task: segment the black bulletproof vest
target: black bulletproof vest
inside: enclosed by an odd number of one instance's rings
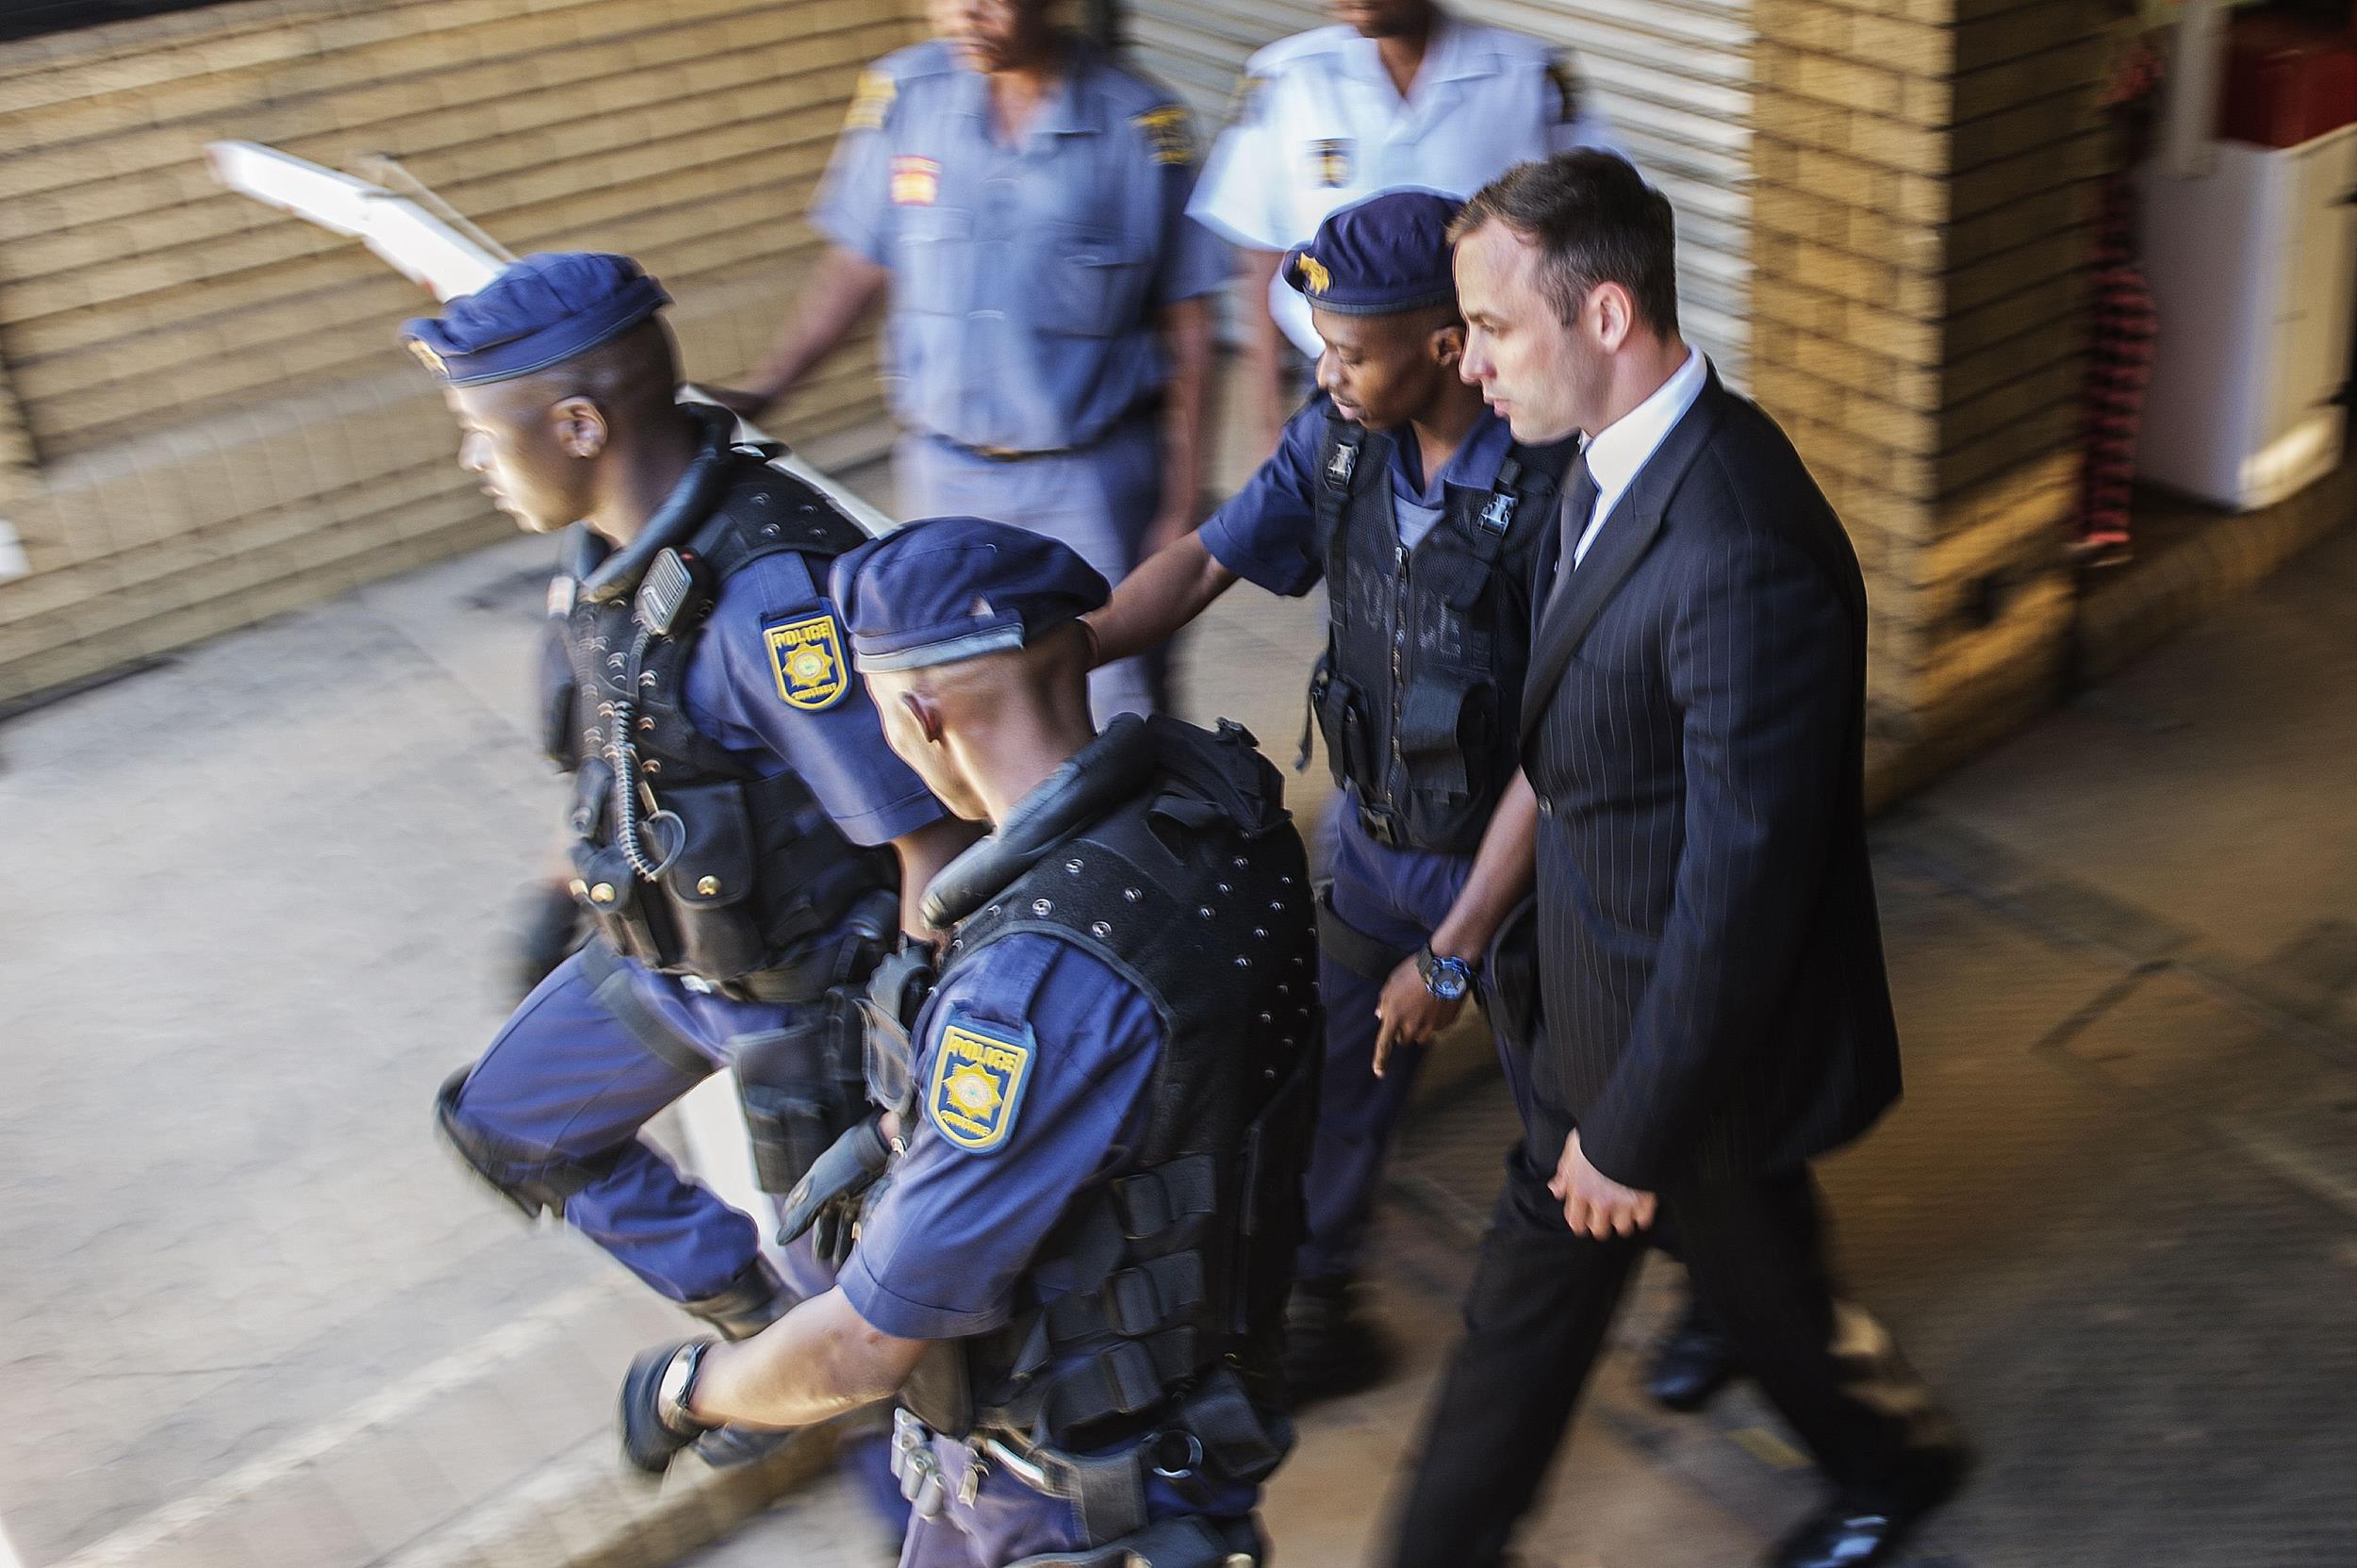
[[[693,727],[682,693],[686,667],[721,585],[757,560],[783,552],[800,554],[822,585],[831,560],[867,536],[816,490],[750,454],[721,454],[683,484],[703,487],[670,532],[681,542],[654,556],[637,581],[602,585],[602,598],[585,592],[603,547],[582,524],[567,541],[574,601],[561,621],[572,694],[563,733],[551,735],[557,760],[577,769],[570,822],[575,893],[616,949],[660,970],[691,975],[729,994],[776,1000],[811,1000],[833,979],[831,957],[811,948],[865,897],[896,885],[898,869],[888,851],[860,850],[844,839],[802,782],[790,772],[765,779]]]
[[[1533,622],[1533,572],[1540,549],[1553,526],[1557,484],[1576,452],[1573,440],[1541,448],[1511,447],[1491,491],[1448,485],[1442,516],[1412,552],[1401,545],[1389,475],[1393,438],[1329,414],[1316,483],[1317,524],[1329,600],[1329,642],[1311,677],[1310,701],[1337,782],[1356,785],[1369,831],[1386,844],[1446,852],[1474,851],[1515,766],[1520,701]]]
[[[1148,1431],[1195,1436],[1215,1468],[1242,1479],[1267,1473],[1283,1452],[1256,1414],[1282,1409],[1277,1362],[1302,1219],[1301,1176],[1310,1136],[1320,1039],[1312,908],[1303,845],[1280,803],[1281,781],[1240,727],[1223,722],[1217,735],[1160,717],[1119,720],[1081,759],[1084,764],[1127,741],[1153,745],[1153,769],[1145,790],[1056,843],[957,927],[947,972],[1014,932],[1044,932],[1087,949],[1131,982],[1152,1001],[1164,1030],[1145,1132],[1113,1177],[1077,1197],[1028,1271],[1016,1316],[998,1331],[934,1346],[902,1393],[909,1410],[935,1430],[962,1437],[981,1430],[1052,1450],[1096,1449]],[[1034,1294],[1043,1278],[1072,1287],[1049,1302]]]

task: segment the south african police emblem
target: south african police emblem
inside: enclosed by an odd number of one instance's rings
[[[925,1101],[926,1116],[951,1144],[972,1152],[986,1152],[1000,1147],[1011,1133],[1031,1069],[1035,1042],[1029,1026],[1015,1029],[973,1018],[959,1008],[951,1008],[935,1051]]]
[[[839,625],[830,610],[765,627],[764,636],[780,696],[788,705],[805,711],[821,711],[839,701],[849,690],[849,677],[844,657]]]
[[[1352,141],[1348,139],[1317,139],[1309,143],[1309,155],[1311,175],[1319,186],[1329,189],[1338,189],[1348,185],[1352,176]]]

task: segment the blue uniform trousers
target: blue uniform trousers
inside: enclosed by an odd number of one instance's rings
[[[601,987],[585,969],[585,953],[576,953],[550,974],[524,1000],[471,1071],[454,1102],[455,1116],[506,1143],[542,1150],[554,1159],[585,1159],[619,1151],[608,1171],[565,1202],[565,1219],[662,1295],[675,1301],[692,1301],[722,1292],[759,1252],[754,1221],[683,1174],[636,1134],[645,1123],[756,1039],[796,1022],[799,1009],[689,992],[678,980],[623,959]],[[788,1254],[788,1283],[799,1295],[821,1293],[832,1283],[804,1246]]]
[[[1161,504],[1162,465],[1159,421],[1148,414],[1124,420],[1089,448],[1011,460],[995,460],[937,437],[914,433],[903,437],[894,454],[897,498],[904,517],[976,516],[1015,525],[1061,540],[1115,586],[1137,565],[1145,536]],[[1100,726],[1121,712],[1152,713],[1162,702],[1163,657],[1157,654],[1117,661],[1095,671],[1091,678],[1092,708]]]
[[[1319,974],[1327,1036],[1315,1138],[1306,1179],[1307,1234],[1297,1261],[1303,1279],[1332,1279],[1355,1275],[1392,1135],[1428,1052],[1424,1046],[1395,1047],[1383,1078],[1372,1072],[1382,979],[1361,976],[1322,952]],[[1470,873],[1473,856],[1380,846],[1360,825],[1355,790],[1337,795],[1320,829],[1336,915],[1357,931],[1405,954],[1419,949],[1450,909]],[[1498,1053],[1519,1105],[1525,1097],[1527,1064],[1501,1039]]]
[[[947,1494],[940,1511],[931,1517],[911,1517],[898,1568],[997,1568],[1034,1555],[1081,1551],[1091,1545],[1075,1501],[1041,1492],[985,1459],[980,1482],[969,1480],[976,1455],[964,1443],[935,1437],[931,1444]],[[1149,1483],[1147,1510],[1156,1521],[1192,1511],[1165,1483]],[[1248,1500],[1213,1517],[1245,1521],[1250,1513]],[[1232,1506],[1229,1499],[1212,1498],[1212,1505],[1223,1510]],[[975,1488],[970,1500],[964,1493],[968,1484]]]

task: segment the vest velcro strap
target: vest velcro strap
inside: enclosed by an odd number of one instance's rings
[[[1170,1386],[1192,1371],[1194,1330],[1182,1327],[1146,1339],[1120,1340],[1057,1378],[1047,1401],[1047,1430],[1060,1433],[1116,1415],[1134,1415],[1164,1401]]]
[[[1204,1266],[1199,1253],[1192,1250],[1148,1261],[1141,1265],[1116,1271],[1096,1291],[1059,1297],[1047,1310],[1049,1335],[1063,1345],[1107,1334],[1134,1339],[1189,1320],[1204,1300]]]
[[[1216,1213],[1217,1182],[1215,1163],[1210,1155],[1191,1155],[1160,1167],[1115,1180],[1110,1185],[1126,1238],[1133,1242],[1152,1237],[1186,1220]]]
[[[1273,1473],[1290,1447],[1290,1442],[1280,1444],[1269,1431],[1234,1372],[1224,1366],[1215,1369],[1183,1402],[1176,1425],[1194,1435],[1200,1444],[1208,1465],[1220,1477],[1233,1481],[1255,1482]]]

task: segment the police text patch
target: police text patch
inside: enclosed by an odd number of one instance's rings
[[[830,609],[765,626],[764,638],[781,699],[793,708],[818,712],[836,704],[849,689],[849,676],[845,663],[840,625]]]
[[[1003,1145],[1012,1131],[1031,1070],[1036,1045],[1029,1026],[1018,1029],[975,1019],[954,1005],[947,1015],[928,1081],[924,1111],[938,1131],[954,1146],[974,1152],[988,1152]]]

